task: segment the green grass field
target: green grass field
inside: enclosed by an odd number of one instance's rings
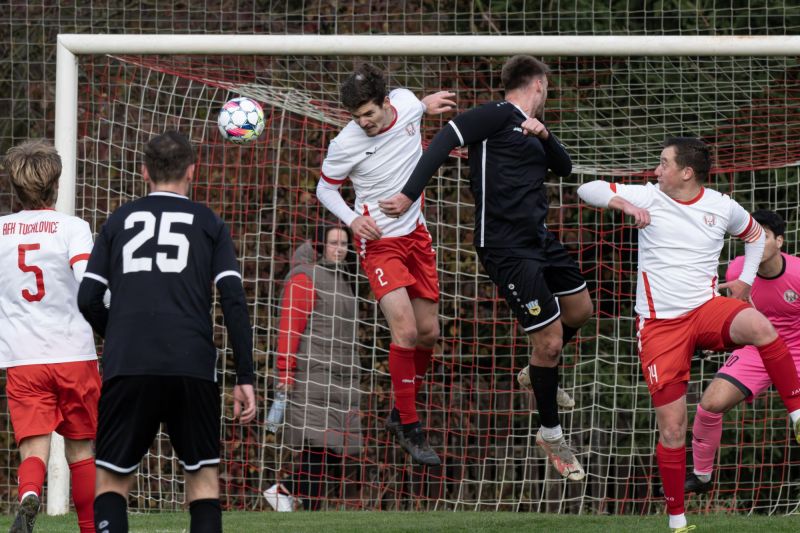
[[[309,513],[238,512],[224,514],[224,531],[239,533],[262,532],[299,532],[322,533],[373,531],[387,532],[459,531],[472,532],[526,531],[561,532],[601,532],[605,533],[626,532],[639,533],[668,531],[666,518],[662,516],[632,517],[551,515],[530,513],[454,512],[331,512]],[[800,515],[775,517],[732,515],[689,516],[689,522],[698,526],[697,533],[730,533],[749,532],[772,533],[797,533],[800,529]],[[130,520],[130,533],[173,533],[188,532],[188,513],[163,513],[146,515],[131,515]],[[77,532],[76,518],[73,514],[62,517],[39,516],[36,526],[36,532],[48,533]],[[11,517],[3,517],[0,521],[0,531],[10,526]]]

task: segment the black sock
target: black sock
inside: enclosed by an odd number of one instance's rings
[[[421,422],[419,421],[401,425],[402,431],[406,432],[414,429],[417,427],[421,427]]]
[[[113,492],[105,492],[95,497],[94,504],[94,522],[97,533],[128,533],[127,502],[123,495]]]
[[[536,400],[541,425],[550,428],[558,426],[560,423],[556,398],[557,394],[558,380],[558,367],[542,367],[530,365],[530,378]]]
[[[562,328],[562,347],[567,345],[574,337],[581,327],[573,327],[566,324],[562,322],[561,324]]]
[[[216,499],[200,499],[190,502],[189,507],[191,521],[190,524],[190,533],[222,533],[222,520],[220,500]]]

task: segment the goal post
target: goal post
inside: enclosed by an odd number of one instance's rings
[[[240,259],[253,323],[259,417],[262,421],[274,391],[271,380],[281,286],[294,250],[330,219],[313,195],[327,145],[350,117],[338,104],[338,86],[357,58],[367,58],[387,72],[391,87],[406,86],[419,96],[437,90],[454,89],[460,111],[501,97],[499,71],[503,57],[525,52],[544,59],[553,71],[545,118],[573,156],[573,176],[550,180],[550,226],[578,259],[591,290],[597,314],[564,352],[560,384],[575,397],[575,408],[563,410],[562,423],[588,473],[585,484],[557,480],[533,444],[532,396],[518,387],[514,376],[527,362],[530,349],[506,305],[479,267],[471,242],[473,200],[468,190],[463,152],[454,154],[426,190],[425,214],[436,248],[441,287],[440,318],[442,334],[418,407],[446,467],[436,471],[415,469],[382,430],[390,396],[387,360],[388,329],[361,276],[355,287],[359,304],[356,378],[353,386],[361,389],[362,452],[341,457],[338,473],[324,478],[325,509],[374,509],[528,510],[573,513],[653,513],[663,508],[649,487],[654,479],[655,420],[636,354],[632,304],[635,279],[635,233],[621,216],[580,205],[574,190],[583,181],[598,178],[640,183],[651,176],[665,135],[690,134],[705,137],[717,153],[712,185],[735,196],[746,208],[768,207],[788,218],[787,252],[797,253],[800,182],[800,114],[795,105],[800,89],[800,36],[567,36],[59,35],[57,44],[56,145],[63,162],[58,209],[85,218],[96,232],[116,206],[146,192],[139,173],[141,147],[149,137],[168,127],[184,128],[199,151],[192,197],[210,205],[230,226]],[[800,458],[790,444],[783,407],[773,393],[728,414],[719,460],[719,490],[701,511],[796,512],[800,494]],[[262,490],[291,476],[301,449],[258,423],[242,429],[223,410],[222,498],[226,508],[266,509]],[[160,436],[138,472],[134,500],[136,509],[179,509],[182,480],[167,441]],[[246,96],[261,102],[268,120],[262,139],[241,146],[223,141],[216,128],[216,112],[231,96]],[[220,354],[222,391],[233,383],[230,347],[216,306],[213,316]],[[720,355],[692,364],[692,382],[710,379],[724,358]],[[423,119],[423,138],[426,143],[450,116]],[[729,243],[723,261],[737,254],[736,242]],[[692,386],[688,401],[697,402],[699,390]],[[292,407],[306,408],[301,398]]]

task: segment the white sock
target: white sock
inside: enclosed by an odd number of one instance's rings
[[[687,521],[684,513],[677,515],[669,515],[669,528],[679,528],[687,526]]]
[[[789,413],[789,414],[792,424],[796,424],[798,420],[799,418],[800,420],[800,409],[799,409]]]
[[[553,428],[548,428],[542,425],[540,431],[543,438],[548,441],[554,441],[560,439],[563,435],[561,426],[557,424],[557,426]]]
[[[708,483],[710,481],[711,477],[711,473],[701,473],[696,470],[693,471],[695,475],[700,481],[704,483]]]

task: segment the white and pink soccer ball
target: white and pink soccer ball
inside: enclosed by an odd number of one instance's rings
[[[224,139],[237,143],[244,143],[252,141],[258,138],[265,128],[265,121],[263,109],[256,101],[246,97],[240,97],[229,100],[222,108],[218,117],[218,126]]]

